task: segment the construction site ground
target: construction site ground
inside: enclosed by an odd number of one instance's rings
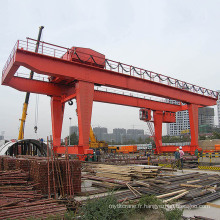
[[[136,206],[143,197],[152,196],[160,200],[166,210],[170,210],[174,207],[180,208],[184,208],[183,216],[187,217],[200,216],[206,217],[212,219],[220,219],[220,170],[203,170],[196,168],[186,168],[182,170],[172,167],[147,165],[127,163],[126,158],[111,157],[112,161],[105,162],[80,161],[67,156],[64,158],[59,158],[55,155],[50,157],[36,157],[24,155],[19,157],[0,156],[0,193],[1,197],[0,202],[0,219],[4,219],[7,217],[17,219],[25,219],[25,217],[32,217],[34,212],[34,217],[45,217],[49,214],[62,211],[63,216],[67,210],[75,210],[87,204],[88,201],[96,202],[99,198],[104,199],[113,193],[118,205],[119,203],[127,206],[131,204]],[[163,219],[157,206],[154,207],[145,206],[142,213],[134,212],[129,218],[130,220],[137,219],[144,219],[146,211],[148,219]],[[136,163],[145,160],[145,163],[150,162],[144,158],[135,159]],[[27,197],[25,201],[22,200],[23,196]],[[132,209],[137,208],[128,206],[128,209]],[[129,162],[134,161],[134,159],[129,158]],[[26,207],[24,216],[23,210]],[[119,207],[109,207],[114,209]],[[148,209],[153,209],[150,213]],[[47,204],[48,208],[43,207]],[[36,205],[42,208],[35,207]]]
[[[183,214],[184,217],[189,217],[200,216],[212,219],[220,220],[220,199],[215,200],[210,203],[218,206],[215,207],[205,204],[200,207],[189,209],[184,209]],[[193,173],[198,172],[202,174],[216,174],[220,175],[220,171],[204,170],[203,170],[196,168],[193,168],[189,169],[177,170],[174,172],[166,172],[166,174],[171,175],[176,175],[176,176],[180,175]],[[98,190],[99,188],[92,186],[92,180],[91,180],[86,179],[82,181],[82,192],[87,192],[95,190]],[[101,193],[93,195],[87,196],[77,196],[74,198],[78,201],[83,201],[88,199],[88,198],[92,199],[101,197],[110,193],[108,192],[104,192],[106,193]],[[160,212],[156,211],[158,210],[154,210],[150,213],[152,214],[147,213],[146,219],[160,219],[162,218]],[[143,214],[138,214],[134,217],[135,216],[131,216],[131,219],[139,219],[143,219]],[[176,206],[181,208],[181,203],[184,201],[176,201]],[[118,190],[114,193],[117,194],[126,191],[126,189],[122,190]],[[153,166],[143,165],[133,165],[136,166],[151,167]]]
[[[218,220],[220,219],[220,199],[216,199],[218,200],[212,201],[213,204],[219,205],[219,207],[215,207],[209,206],[208,208],[202,207],[204,208],[189,209],[185,209],[183,213],[183,215],[187,217],[191,217],[195,215],[197,216],[201,216],[209,218],[212,218]],[[195,168],[191,169],[185,169],[184,168],[183,173],[191,173],[196,171],[200,173],[216,174],[220,175],[220,172],[218,171],[206,170],[202,170]],[[182,173],[182,171],[177,171],[176,173],[177,175]]]

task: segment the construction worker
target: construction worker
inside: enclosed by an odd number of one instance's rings
[[[197,156],[199,156],[199,152],[197,148],[195,151],[195,156],[199,157]]]
[[[180,166],[182,170],[183,168],[183,161],[184,151],[182,150],[182,146],[179,147],[180,161]]]
[[[147,150],[147,155],[148,165],[150,165],[151,157],[150,151],[149,153]]]
[[[179,168],[180,166],[180,157],[179,148],[177,148],[174,155],[175,157],[175,162],[177,167]]]
[[[100,152],[99,148],[96,152],[97,158],[97,162],[100,162]]]

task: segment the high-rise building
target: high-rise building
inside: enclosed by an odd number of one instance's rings
[[[189,133],[190,129],[189,117],[188,112],[187,110],[184,111],[176,112],[176,122],[174,123],[167,123],[167,134],[171,136],[178,136],[182,134],[183,132],[185,133]],[[179,105],[179,101],[173,100],[167,100],[168,103],[177,105],[178,103]]]
[[[144,130],[142,129],[128,129],[127,132],[127,137],[130,139],[137,141],[140,139],[144,140],[146,138],[144,134]]]
[[[69,132],[70,130],[70,135],[74,133],[78,136],[79,135],[78,126],[70,126],[69,130],[70,128]]]
[[[123,142],[123,138],[126,134],[126,129],[122,128],[115,128],[114,130],[113,128],[113,133],[115,136],[115,137],[116,140],[114,140],[118,143],[122,143]]]
[[[103,127],[94,127],[93,130],[97,140],[100,141],[106,141],[110,143],[115,143],[122,144],[132,140],[135,141],[145,140],[149,135],[144,134],[144,130],[142,129],[129,129],[127,130],[123,128],[117,128],[113,129],[113,133],[108,133],[108,132],[107,128]],[[75,133],[77,136],[79,135],[78,128],[77,126],[70,126],[70,134],[71,134]]]
[[[208,125],[212,127],[214,126],[214,108],[206,107],[202,107],[204,108],[199,108],[198,115],[199,119],[198,117],[199,121],[199,125]]]
[[[108,133],[107,130],[107,128],[103,127],[94,127],[93,130],[94,133],[97,139],[97,140],[101,141],[104,140],[104,135]]]
[[[218,125],[220,128],[220,95],[219,94],[217,102],[217,106],[218,120]],[[220,90],[218,90],[216,91],[220,94]]]
[[[176,112],[176,122],[174,123],[168,123],[167,126],[167,134],[171,136],[178,136],[185,133],[190,133],[190,126],[188,110],[186,110],[184,111]],[[214,110],[213,108],[205,107],[203,108],[199,108],[198,113],[198,124],[200,126],[198,127],[206,125],[205,126],[213,127],[214,125]],[[179,104],[179,102],[174,100],[169,100],[169,103],[174,104]]]

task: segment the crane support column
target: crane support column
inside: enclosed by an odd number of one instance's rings
[[[155,136],[156,152],[157,153],[161,153],[159,152],[160,146],[162,146],[162,128],[163,116],[163,112],[161,111],[155,111],[153,112],[154,122]]]
[[[199,147],[198,146],[198,105],[192,104],[188,104],[188,109],[190,125],[191,139],[191,146]]]
[[[52,124],[53,142],[53,146],[56,147],[60,147],[61,141],[61,135],[62,129],[63,117],[65,104],[61,102],[61,97],[57,97],[53,96],[51,99],[51,112]]]
[[[80,81],[76,83],[76,94],[77,108],[78,118],[79,138],[79,146],[82,146],[81,151],[79,148],[79,153],[84,152],[82,151],[86,152],[88,148],[89,150],[89,145],[90,127],[91,123],[92,109],[94,93],[94,85],[95,84],[86,82]]]

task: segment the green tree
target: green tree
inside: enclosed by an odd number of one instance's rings
[[[79,138],[76,134],[75,131],[74,133],[70,135],[70,145],[78,145]],[[65,137],[67,138],[67,142],[69,145],[69,136]],[[65,144],[65,140],[64,143],[61,144]]]
[[[204,135],[199,135],[199,140],[206,140],[206,136]]]
[[[212,139],[220,139],[220,133],[216,132],[215,130],[212,135]]]

